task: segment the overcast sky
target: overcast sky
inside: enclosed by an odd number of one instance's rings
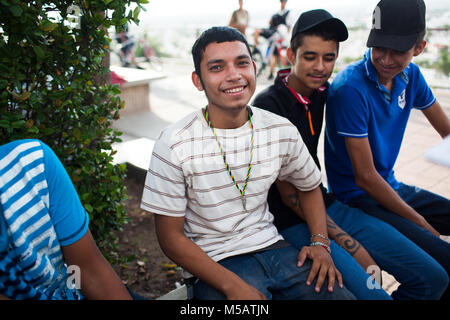
[[[210,23],[212,19],[216,25],[227,24],[231,15],[232,11],[238,8],[238,0],[149,0],[149,4],[145,5],[147,11],[140,14],[140,21],[147,25],[158,25],[165,24],[169,27],[175,24],[181,24],[185,22]],[[367,17],[367,21],[371,20],[371,15],[374,8],[380,0],[320,0],[320,6],[318,6],[318,1],[304,0],[288,0],[287,6],[296,16],[303,11],[320,8],[323,8],[347,23],[356,16],[363,17]],[[264,27],[272,14],[279,10],[280,6],[279,0],[244,0],[244,8],[249,11],[250,17],[250,26],[257,27]],[[443,10],[450,10],[450,0],[425,0],[429,12],[436,9]],[[190,22],[188,17],[193,18]]]

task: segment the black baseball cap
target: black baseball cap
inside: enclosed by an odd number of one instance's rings
[[[297,20],[293,28],[291,40],[299,33],[307,31],[320,25],[327,26],[336,33],[339,42],[344,41],[348,38],[348,33],[347,29],[345,25],[342,21],[338,19],[333,17],[329,12],[323,9],[316,9],[308,11],[302,13]]]
[[[425,30],[425,16],[426,8],[423,0],[381,0],[374,9],[373,16],[372,27],[367,42],[367,47],[379,47],[388,48],[403,52],[407,51],[413,47],[417,41],[419,37]]]

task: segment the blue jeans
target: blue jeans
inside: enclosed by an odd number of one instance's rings
[[[368,195],[363,195],[351,200],[348,205],[359,208],[374,217],[386,222],[394,227],[430,255],[444,268],[447,273],[447,278],[450,273],[450,244],[437,237],[409,220],[387,210],[376,201]],[[402,199],[419,213],[439,232],[444,235],[450,235],[450,200],[438,195],[422,189],[412,186],[401,184],[397,192]],[[449,289],[448,287],[444,294],[445,298],[450,298]]]
[[[346,232],[361,243],[376,262],[380,268],[393,275],[400,284],[397,290],[392,293],[392,299],[438,299],[446,288],[448,279],[444,269],[431,257],[390,225],[368,215],[358,209],[352,208],[336,200],[332,205],[327,208],[327,214]],[[374,288],[368,275],[358,263],[341,247],[332,241],[331,243],[332,255],[335,265],[342,274],[345,286],[359,299],[385,299],[389,297],[384,290]],[[306,224],[300,224],[282,231],[281,233],[287,241],[297,247],[301,247],[309,244],[310,235]]]
[[[291,246],[254,253],[245,254],[227,258],[217,262],[237,275],[242,279],[265,295],[267,299],[282,300],[310,300],[314,299],[335,300],[350,300],[355,298],[346,288],[340,288],[336,283],[332,293],[328,292],[327,280],[325,281],[319,293],[315,292],[315,281],[309,286],[306,285],[306,281],[311,268],[312,262],[308,260],[299,268],[297,265],[299,251]],[[221,300],[226,299],[224,294],[199,279],[194,285],[194,298],[204,300]]]

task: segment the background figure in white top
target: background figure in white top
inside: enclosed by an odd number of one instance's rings
[[[249,15],[247,10],[243,9],[243,0],[239,0],[239,9],[234,11],[232,14],[229,24],[229,26],[238,29],[245,37],[246,33],[246,28],[248,27],[249,21]]]

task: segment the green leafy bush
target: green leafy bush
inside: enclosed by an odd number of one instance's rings
[[[50,1],[34,1],[0,0],[0,144],[23,138],[39,138],[53,149],[66,168],[91,219],[90,228],[104,254],[111,260],[114,256],[115,250],[113,231],[119,230],[127,218],[124,206],[126,191],[122,181],[126,174],[125,165],[112,165],[112,143],[120,140],[120,133],[110,128],[111,122],[119,117],[119,110],[123,105],[118,96],[120,91],[117,85],[111,85],[109,81],[108,49],[110,40],[107,33],[108,28],[113,26],[119,29],[130,20],[137,23],[140,7],[148,0],[124,1],[120,0]],[[133,1],[135,9],[130,10]]]

